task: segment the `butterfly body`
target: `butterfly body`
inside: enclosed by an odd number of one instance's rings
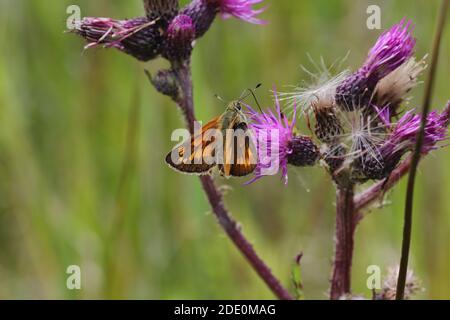
[[[226,177],[235,176],[244,176],[253,172],[256,167],[256,153],[247,124],[247,119],[243,111],[240,101],[233,101],[227,107],[224,113],[210,121],[202,127],[199,133],[195,134],[175,148],[166,156],[166,163],[172,168],[183,173],[200,175],[209,174],[213,168],[217,166],[221,174]],[[236,132],[245,136],[243,137],[237,137],[233,136]]]

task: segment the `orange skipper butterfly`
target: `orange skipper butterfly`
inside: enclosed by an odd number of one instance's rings
[[[247,118],[242,109],[242,105],[241,100],[230,102],[223,114],[213,119],[203,126],[198,133],[196,133],[176,147],[166,156],[166,163],[172,168],[183,173],[200,175],[209,174],[213,168],[217,166],[221,174],[226,177],[234,176],[239,177],[249,175],[255,170],[257,162],[256,149],[251,134],[253,133],[248,128]]]

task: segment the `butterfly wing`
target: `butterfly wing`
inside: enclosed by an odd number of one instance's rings
[[[230,166],[230,175],[233,176],[240,177],[245,176],[251,174],[255,170],[257,161],[255,149],[250,145],[254,143],[250,140],[245,146],[241,146],[245,150],[239,158],[237,156],[235,163]]]
[[[230,139],[230,137],[226,138],[224,154],[224,161],[223,165],[219,165],[219,168],[222,174],[226,177],[233,176],[240,177],[245,176],[251,173],[255,170],[257,161],[256,154],[256,149],[254,143],[247,126],[246,122],[239,122],[234,125],[234,130],[240,129],[246,134],[243,136],[235,136]]]
[[[183,173],[201,175],[208,174],[211,169],[217,164],[206,161],[204,159],[208,156],[210,160],[215,154],[206,154],[208,145],[214,142],[214,137],[208,137],[206,133],[211,129],[217,129],[220,121],[220,117],[216,117],[201,128],[200,133],[192,137],[170,152],[166,157],[166,163],[172,168]]]

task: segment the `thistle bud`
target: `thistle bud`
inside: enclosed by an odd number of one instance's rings
[[[387,158],[383,158],[383,155],[376,156],[372,154],[365,154],[355,160],[355,166],[353,171],[352,178],[356,181],[366,181],[370,179],[373,180],[381,180],[387,178],[390,174],[397,166],[401,159],[401,154],[390,154]]]
[[[290,146],[290,153],[287,158],[289,164],[300,167],[309,166],[314,166],[319,158],[319,149],[309,137],[303,136],[296,136],[289,142]]]
[[[192,44],[195,38],[195,29],[191,19],[189,16],[181,14],[175,17],[169,26],[167,31],[166,48],[163,53],[164,57],[165,57],[171,61],[181,61],[185,60],[189,58],[193,49]]]
[[[172,70],[161,70],[154,77],[149,77],[156,90],[162,94],[166,95],[170,97],[175,100],[179,97],[179,88],[175,77]]]

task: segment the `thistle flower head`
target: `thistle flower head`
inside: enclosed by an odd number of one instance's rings
[[[381,155],[377,147],[387,138],[386,127],[378,118],[374,118],[365,115],[363,110],[357,109],[351,112],[344,112],[338,109],[337,115],[342,123],[342,133],[335,137],[335,141],[333,146],[337,145],[340,151],[341,163],[342,167],[351,169],[352,179],[356,181],[366,180],[366,172],[373,170],[373,166],[377,168],[383,166]]]
[[[85,49],[101,45],[108,48],[112,47],[131,55],[137,59],[143,61],[147,61],[152,59],[161,53],[161,36],[155,24],[155,21],[150,21],[144,17],[140,17],[128,20],[118,20],[107,18],[86,17],[77,22],[73,31],[87,40],[89,44],[85,46]]]
[[[254,5],[262,2],[264,0],[219,0],[219,9],[222,17],[225,19],[232,17],[251,23],[256,24],[265,24],[265,21],[257,18],[258,15],[264,12],[265,8],[259,9],[254,9],[253,7]]]
[[[390,29],[381,35],[374,46],[370,51],[366,61],[360,69],[351,75],[340,84],[336,91],[336,102],[342,107],[347,107],[347,109],[352,110],[358,107],[367,107],[370,103],[376,86],[379,81],[405,63],[412,55],[416,41],[410,34],[411,21],[405,22],[404,18],[400,23],[395,25]]]
[[[253,181],[258,179],[264,176],[263,169],[268,169],[274,165],[281,170],[285,185],[288,181],[288,171],[287,167],[288,161],[288,157],[292,152],[291,143],[294,137],[295,116],[290,124],[288,119],[282,114],[278,98],[276,96],[276,112],[269,110],[264,113],[259,113],[249,107],[250,119],[250,129],[252,129],[256,138],[258,158],[257,167],[255,171],[256,176]],[[294,109],[294,114],[296,113],[296,109]]]
[[[396,69],[412,56],[416,41],[409,32],[413,22],[402,19],[401,22],[395,25],[390,29],[383,33],[378,39],[376,43],[370,51],[367,59],[362,68],[368,77],[373,76],[380,79]]]
[[[270,111],[260,113],[249,107],[250,122],[249,127],[253,131],[257,147],[258,161],[255,172],[256,176],[250,183],[266,175],[272,175],[281,170],[283,180],[286,185],[288,181],[288,164],[299,166],[310,166],[315,164],[319,155],[318,149],[309,137],[300,136],[295,133],[296,114],[297,108],[294,106],[294,114],[291,122],[282,112],[278,97],[275,91],[275,98],[276,112]]]
[[[396,124],[391,124],[391,131],[382,142],[377,144],[375,148],[377,154],[364,154],[358,159],[357,166],[359,165],[358,173],[364,178],[379,180],[387,177],[396,167],[404,154],[414,149],[417,137],[421,124],[421,116],[416,114],[415,115],[412,110],[405,113]],[[436,110],[428,114],[425,129],[425,133],[421,153],[426,154],[438,148],[438,143],[447,139],[447,129],[450,118],[450,102],[446,109],[440,114]]]
[[[387,142],[395,146],[394,152],[408,151],[415,147],[418,132],[419,132],[421,124],[421,116],[409,111],[399,120],[394,129]],[[447,137],[447,128],[449,117],[448,107],[441,115],[436,110],[428,114],[425,128],[425,132],[422,150],[423,153],[427,153],[435,149],[437,143],[446,139]]]

